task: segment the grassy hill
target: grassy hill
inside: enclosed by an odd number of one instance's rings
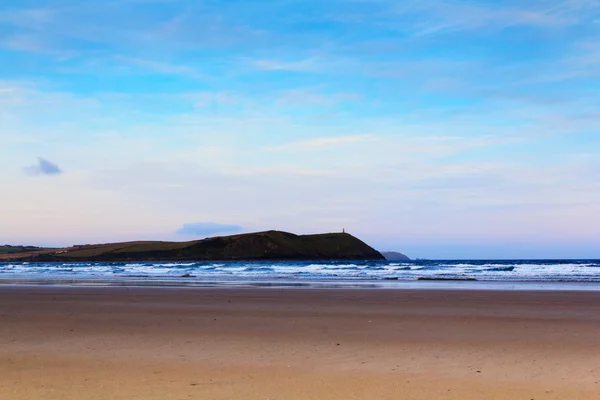
[[[55,251],[49,254],[28,255],[28,259],[39,261],[159,261],[163,260],[176,261],[211,260],[301,260],[306,259],[339,260],[384,260],[381,254],[352,235],[345,233],[334,233],[311,235],[299,235],[278,231],[268,231],[255,233],[209,238],[202,240],[187,242],[131,242],[75,246]]]
[[[5,246],[0,246],[0,254],[11,254],[29,252],[41,250],[41,248],[32,246],[19,246],[3,245]]]

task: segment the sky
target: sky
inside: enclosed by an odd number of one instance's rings
[[[143,239],[189,240],[212,235],[277,229],[303,234],[346,230],[379,250],[396,250],[418,258],[600,258],[600,0],[465,1],[431,0],[243,0],[1,0],[0,13],[0,243],[53,246]]]

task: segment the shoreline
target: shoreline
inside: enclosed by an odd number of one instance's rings
[[[82,400],[104,398],[155,399],[207,398],[284,399],[349,399],[392,398],[468,400],[491,398],[500,400],[527,399],[568,399],[595,400],[600,392],[600,374],[594,354],[600,354],[600,293],[591,291],[404,290],[233,288],[67,287],[7,285],[0,288],[0,397],[13,400],[78,398]]]
[[[306,289],[323,290],[456,290],[483,291],[554,291],[593,292],[600,291],[600,282],[546,281],[454,280],[439,279],[417,280],[391,280],[387,279],[373,280],[305,280],[284,279],[274,280],[204,280],[175,278],[171,279],[151,278],[130,278],[126,279],[86,278],[71,279],[67,278],[0,278],[0,288],[17,286],[34,287],[111,287],[150,288],[229,289],[271,289],[302,290]]]

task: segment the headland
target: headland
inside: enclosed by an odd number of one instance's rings
[[[380,253],[359,239],[347,233],[332,233],[309,235],[296,235],[291,233],[274,230],[262,232],[216,237],[187,242],[141,241],[115,243],[78,245],[59,249],[44,249],[26,248],[21,252],[0,254],[0,261],[55,261],[60,262],[81,261],[180,261],[239,260],[386,260]]]

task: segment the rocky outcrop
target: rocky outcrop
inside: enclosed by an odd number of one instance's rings
[[[410,258],[402,253],[390,251],[385,251],[380,253],[385,257],[386,260],[391,261],[410,261]]]

